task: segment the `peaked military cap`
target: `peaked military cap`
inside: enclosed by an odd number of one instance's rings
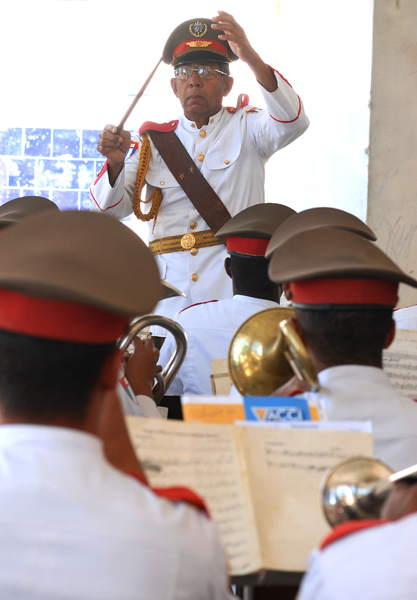
[[[405,273],[381,250],[373,243],[350,231],[327,227],[302,232],[290,238],[276,249],[271,258],[268,271],[269,278],[276,283],[290,283],[290,291],[294,304],[300,306],[328,307],[334,305],[372,305],[395,306],[397,299],[397,292],[399,281],[417,288],[417,281]]]
[[[85,343],[106,343],[114,341],[122,334],[131,317],[151,312],[162,293],[158,269],[152,253],[136,234],[115,219],[105,215],[87,212],[68,211],[43,213],[6,230],[0,236],[0,329],[40,337]]]
[[[282,204],[268,203],[261,203],[249,207],[240,212],[228,221],[220,230],[216,232],[216,237],[227,237],[227,250],[232,253],[255,256],[265,256],[265,250],[274,231],[287,219],[297,213],[292,209]]]
[[[269,257],[274,251],[277,248],[291,237],[301,232],[322,227],[334,227],[347,230],[373,241],[377,239],[372,230],[356,216],[346,211],[340,209],[328,207],[317,207],[302,211],[289,218],[285,223],[279,227],[272,237],[265,256]]]
[[[59,212],[59,209],[55,203],[46,198],[38,196],[24,196],[9,201],[0,206],[0,231],[12,225],[14,225],[26,219],[46,211]]]
[[[196,18],[184,22],[177,26],[170,35],[165,45],[163,52],[163,62],[175,66],[180,64],[199,61],[203,60],[213,62],[230,62],[239,59],[232,51],[227,41],[218,39],[218,35],[222,35],[225,32],[211,29],[212,19],[200,18]]]

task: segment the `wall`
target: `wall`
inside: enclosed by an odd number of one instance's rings
[[[370,99],[372,54],[373,0],[352,0],[345,2],[338,0],[280,0],[279,36],[275,63],[302,98],[311,123],[309,130],[297,141],[281,151],[270,161],[267,182],[269,200],[288,204],[297,210],[318,206],[331,206],[347,210],[365,221],[367,204],[369,129],[370,116],[369,103]]]
[[[417,277],[417,213],[416,209],[417,173],[417,2],[413,0],[376,0],[374,12],[374,35],[369,178],[368,209],[368,223],[378,236],[378,245],[410,275]],[[407,286],[401,286],[400,307],[417,303],[417,291]]]

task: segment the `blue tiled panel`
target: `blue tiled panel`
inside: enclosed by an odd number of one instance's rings
[[[66,188],[71,187],[68,180],[68,175],[66,167],[66,160],[43,159],[38,160],[37,185],[41,187]]]
[[[96,149],[99,137],[100,130],[83,130],[82,135],[82,158],[98,158],[103,156]]]
[[[52,190],[52,200],[56,203],[60,210],[79,210],[79,191],[72,191],[57,189]]]
[[[68,180],[69,184],[67,187],[78,189],[89,189],[91,183],[95,177],[95,167],[94,160],[69,160],[67,162]]]
[[[0,155],[7,155],[20,156],[22,153],[22,128],[10,128],[0,130]]]
[[[95,174],[94,178],[96,178],[100,172],[105,162],[105,160],[96,160]]]
[[[80,194],[80,210],[90,210],[90,196],[89,192],[85,191],[81,191]]]
[[[79,158],[80,156],[80,130],[70,129],[53,129],[53,157],[59,157],[64,155],[68,157]]]
[[[35,159],[25,159],[9,158],[9,172],[8,185],[12,187],[16,186],[19,187],[34,185],[35,179]]]
[[[3,204],[8,201],[19,197],[22,195],[21,190],[20,188],[6,188],[0,190],[0,205]]]
[[[24,136],[25,137],[24,152],[25,156],[38,156],[49,157],[51,154],[51,129],[30,129],[26,128]]]
[[[0,186],[7,186],[7,182],[8,166],[7,168],[8,162],[8,158],[6,157],[1,156],[0,159]]]
[[[49,189],[26,188],[22,190],[21,191],[21,196],[41,196],[45,198],[50,199],[50,198],[52,191]]]

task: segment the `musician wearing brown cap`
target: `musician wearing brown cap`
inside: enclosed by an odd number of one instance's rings
[[[189,350],[183,364],[168,390],[168,395],[210,395],[212,391],[210,382],[211,360],[227,358],[230,342],[237,328],[248,318],[254,314],[268,308],[274,308],[279,305],[280,287],[272,284],[267,275],[268,261],[265,257],[265,250],[272,234],[281,223],[296,212],[282,204],[256,204],[244,210],[231,219],[216,234],[227,239],[226,249],[229,255],[225,260],[224,267],[233,284],[233,298],[211,301],[189,306],[174,317],[187,333]],[[160,360],[162,365],[166,365],[175,346],[174,339],[170,335],[162,348]]]
[[[150,223],[149,237],[151,249],[156,256],[162,277],[186,293],[188,298],[169,299],[157,308],[157,312],[171,317],[185,306],[195,303],[232,296],[231,282],[222,266],[226,254],[223,245],[213,234],[232,216],[249,206],[264,200],[264,165],[273,154],[299,137],[309,124],[299,97],[281,74],[266,64],[250,44],[243,29],[230,14],[219,10],[219,15],[211,19],[200,18],[187,21],[174,30],[166,43],[163,53],[164,63],[173,65],[174,75],[170,86],[182,105],[183,116],[164,124],[146,122],[132,138],[126,130],[118,134],[115,126],[107,126],[100,136],[98,149],[108,160],[91,188],[91,210],[105,211],[121,219],[134,212],[137,217]],[[250,105],[247,95],[240,96],[236,107],[223,107],[223,100],[231,91],[233,83],[228,64],[238,59],[246,63],[258,81],[267,109],[262,110]],[[146,194],[141,191],[145,182],[147,186]]]
[[[374,455],[397,470],[414,463],[417,456],[417,404],[399,395],[382,369],[382,351],[389,346],[394,337],[395,329],[392,312],[397,302],[397,293],[399,281],[417,288],[417,281],[405,274],[373,243],[352,232],[333,228],[318,228],[294,235],[275,250],[270,261],[269,276],[273,282],[289,284],[289,291],[296,313],[295,325],[304,343],[318,375],[320,387],[319,392],[310,392],[305,395],[317,401],[330,420],[371,420],[373,425]]]
[[[175,503],[158,496],[148,485],[129,439],[115,391],[121,356],[116,344],[133,315],[151,312],[161,293],[159,274],[152,254],[135,234],[112,218],[88,213],[45,213],[8,229],[0,234],[0,537],[0,589],[4,598],[82,599],[147,598],[227,598],[225,560],[216,532],[198,497],[188,490],[170,494]],[[185,503],[185,499],[199,506],[200,510]]]

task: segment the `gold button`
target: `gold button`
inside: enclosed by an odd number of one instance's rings
[[[225,164],[229,164],[231,162],[229,160],[225,160]]]
[[[198,158],[199,161],[203,162],[204,158],[204,155],[203,154],[199,154],[197,158]]]
[[[164,185],[165,183],[165,181],[160,181],[160,185]]]
[[[197,274],[195,273],[194,272],[191,276],[191,278],[194,282],[198,281],[198,277],[199,278]]]
[[[205,138],[206,136],[207,135],[205,130],[200,130],[199,135],[201,136],[199,137]]]
[[[196,229],[198,225],[197,226],[197,222],[194,221],[190,223],[190,228],[192,229]]]
[[[195,123],[193,123],[192,122],[191,127],[195,128]]]
[[[198,249],[196,248],[192,248],[190,252],[190,253],[192,256],[196,256],[198,253]]]
[[[213,117],[210,121],[210,123],[213,123],[214,121]]]

